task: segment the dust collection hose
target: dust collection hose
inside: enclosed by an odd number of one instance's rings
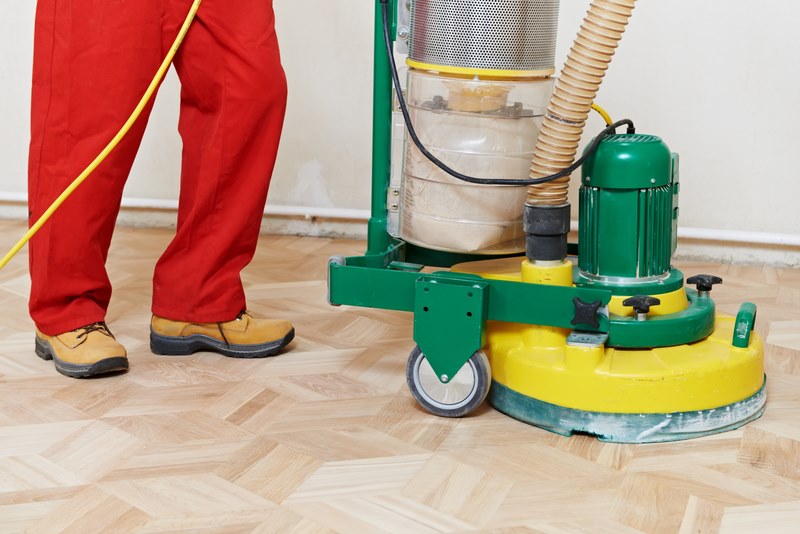
[[[18,241],[0,261],[0,269],[4,268],[9,262],[22,248],[41,228],[73,192],[86,180],[117,146],[128,133],[152,98],[156,90],[163,79],[194,20],[202,0],[194,0],[181,29],[153,79],[139,102],[130,116],[119,131],[102,151],[50,206],[30,228],[26,234]]]
[[[538,138],[530,174],[532,180],[551,175],[571,166],[575,157],[588,115],[604,76],[632,13],[636,0],[593,0],[591,5],[555,86]],[[527,204],[533,206],[560,206],[568,204],[569,174],[558,179],[529,186]]]

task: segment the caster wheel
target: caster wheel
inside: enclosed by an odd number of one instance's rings
[[[461,417],[474,411],[486,398],[491,382],[491,371],[487,356],[481,351],[475,352],[452,379],[445,383],[441,382],[418,346],[412,350],[407,364],[406,375],[408,386],[413,396],[424,409],[435,415],[446,417]]]

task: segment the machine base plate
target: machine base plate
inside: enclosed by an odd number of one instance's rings
[[[584,411],[563,407],[522,395],[493,380],[488,399],[491,405],[499,411],[516,419],[564,436],[580,433],[595,436],[601,441],[620,443],[651,443],[677,441],[696,438],[736,429],[760,417],[764,411],[766,400],[766,380],[759,391],[750,397],[739,402],[707,410],[667,413],[613,413]]]

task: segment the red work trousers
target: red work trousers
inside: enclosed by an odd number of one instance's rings
[[[253,258],[284,118],[286,103],[286,83],[275,33],[272,0],[205,0],[174,62],[182,86],[179,128],[183,143],[181,184],[176,235],[155,266],[152,313],[171,319],[195,322],[231,321],[246,307],[240,272]],[[37,0],[29,168],[29,209],[33,222],[112,138],[137,104],[174,39],[190,7],[192,0]],[[112,291],[105,265],[124,185],[141,141],[150,107],[119,146],[30,242],[31,315],[40,331],[51,336],[104,320]]]

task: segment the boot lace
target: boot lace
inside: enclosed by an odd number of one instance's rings
[[[226,335],[223,328],[222,323],[217,323],[218,329],[220,334],[227,346],[232,346]],[[235,320],[241,320],[244,316],[249,314],[246,310],[242,310],[239,314]]]
[[[105,335],[113,338],[114,337],[104,322],[97,322],[78,329],[76,329],[81,331],[77,336],[78,339],[82,339],[92,332],[99,332]]]

